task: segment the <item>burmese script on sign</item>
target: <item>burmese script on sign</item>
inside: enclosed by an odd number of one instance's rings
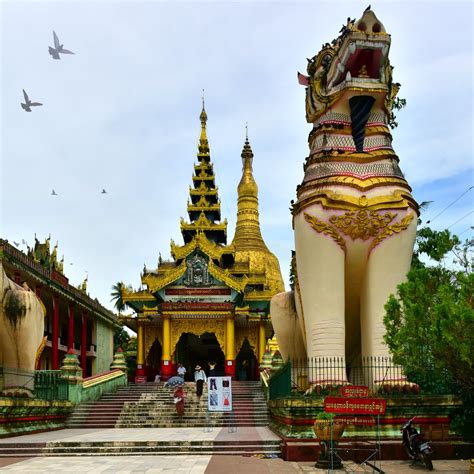
[[[350,414],[382,415],[385,414],[386,407],[386,403],[385,399],[373,398],[353,398],[331,397],[326,397],[324,401],[324,410],[329,413]]]
[[[344,397],[366,397],[369,395],[369,391],[367,386],[352,386],[348,385],[350,386],[343,386],[341,390],[341,395]]]

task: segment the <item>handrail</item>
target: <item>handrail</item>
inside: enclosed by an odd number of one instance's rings
[[[83,379],[82,387],[86,389],[94,386],[122,376],[125,373],[119,369],[114,369],[104,373],[99,374]]]

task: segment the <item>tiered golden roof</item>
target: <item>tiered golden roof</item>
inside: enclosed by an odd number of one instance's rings
[[[208,272],[216,279],[244,296],[241,306],[235,311],[241,314],[249,314],[253,312],[268,311],[271,296],[284,290],[278,259],[270,252],[261,235],[258,206],[258,188],[253,176],[252,165],[253,153],[247,137],[242,151],[243,171],[238,188],[238,205],[236,229],[232,244],[226,246],[227,219],[220,223],[220,203],[214,181],[214,176],[206,130],[207,115],[203,106],[201,114],[201,132],[198,149],[198,158],[199,164],[194,166],[193,184],[195,188],[190,188],[190,199],[187,204],[190,223],[181,218],[181,230],[185,244],[180,246],[171,241],[171,254],[174,261],[168,262],[160,260],[156,270],[150,271],[145,268],[142,275],[142,283],[148,288],[142,291],[124,290],[123,297],[125,301],[145,308],[156,310],[159,298],[157,292],[181,278],[187,270],[187,257],[198,249],[208,257]]]
[[[190,187],[190,200],[188,200],[187,209],[189,220],[188,222],[181,218],[181,231],[186,245],[190,243],[193,239],[197,232],[204,232],[209,240],[222,244],[226,244],[227,221],[220,222],[221,218],[220,200],[218,198],[218,191],[215,185],[215,177],[212,163],[210,161],[210,150],[207,135],[207,115],[203,103],[203,107],[200,115],[201,127],[201,132],[199,141],[197,158],[199,163],[194,166],[193,183],[193,187]]]

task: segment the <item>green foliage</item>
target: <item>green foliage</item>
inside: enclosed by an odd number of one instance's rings
[[[323,411],[318,413],[315,419],[319,421],[331,421],[333,417],[332,413],[328,413]]]
[[[122,282],[118,282],[112,286],[112,290],[111,295],[112,296],[111,301],[114,301],[114,305],[117,310],[119,313],[123,311],[126,307],[126,306],[123,301],[123,298],[122,293],[125,288],[125,284]]]
[[[401,99],[403,98],[396,97],[393,102],[388,124],[392,129],[398,127],[398,123],[396,120],[396,116],[394,112],[394,109],[398,111],[403,109],[406,105],[406,99]]]
[[[428,227],[424,227],[417,232],[417,248],[416,255],[425,254],[436,262],[440,262],[448,252],[454,249],[455,247],[460,245],[460,239],[455,235],[450,234],[449,230],[435,231]]]
[[[119,347],[123,349],[125,351],[129,350],[129,342],[131,338],[127,331],[122,327],[120,327],[115,331],[114,336],[114,352],[116,352]]]
[[[453,393],[461,395],[464,402],[464,411],[462,415],[466,420],[474,414],[473,396],[474,388],[474,277],[472,271],[472,256],[473,242],[468,240],[462,245],[457,237],[446,230],[439,232],[425,227],[419,231],[414,261],[411,269],[407,276],[407,281],[398,286],[397,295],[391,295],[385,307],[386,315],[384,319],[386,334],[384,338],[394,357],[395,362],[403,366],[409,379],[420,384],[421,388],[432,393]],[[461,270],[446,267],[442,262],[449,252],[453,252],[457,259],[456,263],[461,265]],[[429,256],[436,264],[432,265],[423,263],[421,255]],[[464,435],[467,426],[464,422]]]
[[[295,251],[291,251],[290,272],[289,277],[290,287],[292,291],[294,291],[295,283],[296,277],[297,279],[296,270],[296,255]]]

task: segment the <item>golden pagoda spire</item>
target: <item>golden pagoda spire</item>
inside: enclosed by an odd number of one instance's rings
[[[188,244],[194,237],[198,231],[203,231],[209,240],[216,243],[222,244],[226,244],[227,220],[221,221],[220,202],[216,185],[213,167],[211,160],[206,128],[207,122],[207,116],[203,95],[202,100],[202,110],[200,115],[201,129],[197,156],[198,164],[194,165],[193,184],[190,188],[190,198],[187,205],[187,210],[189,217],[189,223],[182,219],[181,222],[181,230],[185,244]]]
[[[248,130],[246,125],[246,138],[241,155],[243,166],[242,176],[238,186],[237,221],[235,234],[233,243],[237,249],[244,250],[264,250],[268,252],[266,245],[262,238],[259,221],[258,200],[258,187],[253,176],[252,161],[254,156],[248,138]]]

